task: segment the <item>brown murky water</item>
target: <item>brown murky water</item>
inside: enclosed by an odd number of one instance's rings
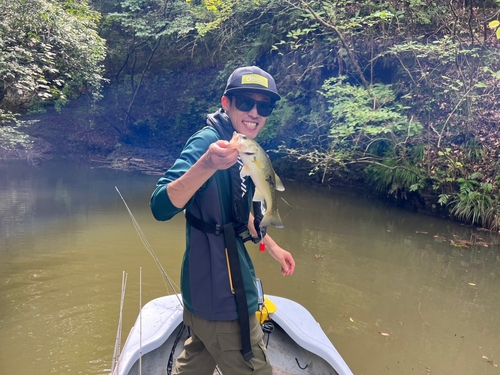
[[[409,374],[469,375],[500,374],[500,298],[500,253],[498,236],[446,221],[392,208],[366,197],[343,191],[314,188],[286,181],[287,190],[280,194],[292,208],[281,202],[280,209],[286,228],[269,230],[277,242],[294,254],[297,264],[296,273],[291,277],[281,277],[277,263],[256,247],[251,249],[257,271],[267,293],[292,298],[310,310],[356,375]],[[22,162],[0,162],[0,374],[104,374],[110,367],[118,321],[122,272],[128,272],[124,314],[124,340],[139,311],[139,270],[142,269],[142,303],[169,292],[154,262],[142,244],[115,189],[119,188],[167,272],[177,281],[184,243],[183,236],[184,220],[181,214],[169,223],[157,223],[149,213],[148,201],[157,177],[99,169],[62,162],[51,162],[35,168]],[[484,242],[478,246],[469,242]]]

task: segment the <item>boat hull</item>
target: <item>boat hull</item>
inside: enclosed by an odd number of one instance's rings
[[[277,307],[276,311],[269,316],[274,327],[273,332],[264,334],[264,340],[273,369],[273,375],[287,374],[292,375],[299,374],[330,375],[352,375],[352,372],[312,316],[305,308],[293,301],[281,297],[266,295]],[[113,372],[114,375],[162,375],[167,374],[165,370],[170,360],[174,361],[182,351],[184,342],[187,338],[187,330],[185,328],[174,349],[174,344],[182,326],[182,308],[178,296],[173,295],[158,298],[145,305],[129,335]]]

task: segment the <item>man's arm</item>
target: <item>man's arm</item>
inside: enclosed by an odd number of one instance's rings
[[[164,177],[160,178],[150,200],[150,205],[153,216],[158,220],[163,221],[170,219],[185,208],[189,201],[194,195],[218,169],[224,169],[229,167],[235,163],[237,159],[237,152],[233,149],[228,147],[228,142],[217,139],[215,132],[205,130],[201,130],[190,138],[186,144],[180,156],[173,165],[166,173]]]
[[[282,248],[271,238],[269,234],[266,234],[262,241],[265,245],[270,255],[275,259],[281,264],[281,272],[284,276],[293,274],[295,267],[295,262],[291,253],[287,251]],[[248,227],[250,232],[253,236],[257,236],[257,234],[253,224],[254,220],[253,214],[250,212]]]
[[[175,207],[179,208],[183,208],[201,186],[218,170],[227,169],[237,162],[238,152],[233,148],[228,148],[228,141],[219,140],[209,146],[209,148],[201,157],[186,173],[176,180],[168,184],[166,191],[170,200]]]

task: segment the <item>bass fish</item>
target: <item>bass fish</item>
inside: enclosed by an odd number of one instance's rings
[[[253,201],[264,201],[266,210],[263,218],[260,224],[261,227],[266,227],[272,225],[278,228],[283,228],[284,226],[278,211],[276,199],[276,190],[281,191],[285,190],[280,178],[276,174],[273,168],[269,157],[257,142],[240,133],[234,132],[229,144],[237,150],[243,163],[243,166],[240,172],[240,177],[250,176],[256,188]]]

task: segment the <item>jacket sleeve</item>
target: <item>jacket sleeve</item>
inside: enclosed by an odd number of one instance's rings
[[[164,177],[160,178],[156,184],[156,188],[152,194],[150,201],[150,206],[153,216],[160,221],[167,221],[186,208],[178,208],[173,205],[167,193],[166,189],[169,183],[176,180],[189,170],[208,149],[211,143],[215,142],[219,139],[214,129],[210,127],[206,127],[193,135],[187,142],[179,157],[174,163],[172,167],[165,173]],[[200,189],[204,189],[207,183],[205,183]],[[192,201],[190,200],[186,206]]]

